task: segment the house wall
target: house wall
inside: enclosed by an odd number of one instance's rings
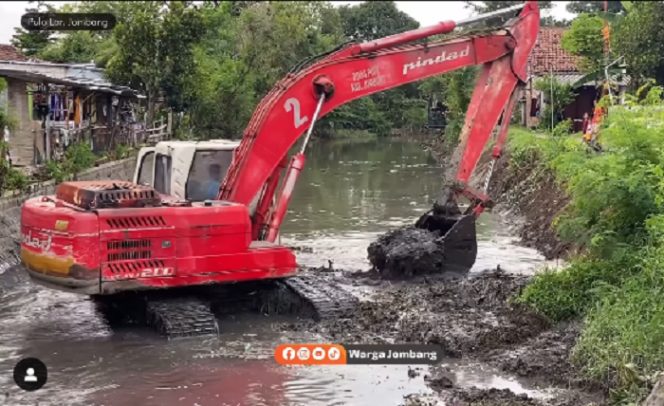
[[[583,116],[586,112],[592,115],[593,109],[593,102],[596,96],[597,92],[596,88],[592,86],[586,86],[577,91],[578,94],[575,100],[566,107],[563,111],[563,119],[572,119],[573,129],[576,133],[582,130],[583,120]],[[525,111],[525,115],[522,111],[521,124],[530,128],[537,127],[542,119],[541,115],[546,106],[546,100],[540,104],[540,115],[536,116],[531,116],[531,110],[533,103],[533,99],[537,99],[541,97],[541,92],[532,88],[532,83],[528,82],[520,97],[526,100],[521,104]]]
[[[564,119],[571,119],[573,124],[573,131],[578,132],[582,131],[584,112],[591,116],[593,112],[593,103],[597,94],[597,88],[590,86],[585,86],[576,91],[578,94],[575,100],[564,109],[563,114]]]
[[[9,114],[16,122],[16,128],[10,132],[9,144],[12,161],[14,165],[22,166],[33,165],[35,161],[36,157],[43,156],[43,150],[40,151],[39,145],[43,145],[43,131],[41,127],[41,122],[32,119],[32,113],[29,103],[29,96],[27,90],[27,82],[20,80],[9,78],[4,78],[7,82],[7,102]]]

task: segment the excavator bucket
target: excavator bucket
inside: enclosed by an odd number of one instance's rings
[[[416,223],[416,227],[439,233],[442,239],[443,252],[444,258],[444,271],[459,272],[464,273],[469,271],[475,263],[478,249],[477,244],[475,216],[472,214],[464,214],[460,213],[451,215],[436,214],[433,212],[428,212],[421,217]]]

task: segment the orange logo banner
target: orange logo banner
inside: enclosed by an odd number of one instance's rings
[[[345,348],[341,345],[329,344],[285,344],[277,347],[275,351],[275,360],[282,365],[341,365],[347,363],[347,356]]]

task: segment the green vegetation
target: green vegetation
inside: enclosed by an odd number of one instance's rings
[[[525,130],[512,130],[510,146],[511,165],[516,169],[553,171],[557,179],[570,195],[571,201],[555,220],[553,225],[562,239],[580,248],[583,253],[573,258],[563,270],[544,270],[516,299],[556,321],[582,317],[586,319],[586,326],[575,347],[572,359],[587,375],[614,388],[614,401],[623,403],[637,399],[646,394],[648,381],[659,371],[664,371],[664,209],[664,133],[660,130],[664,119],[664,104],[661,100],[662,88],[654,87],[639,103],[633,96],[625,106],[614,106],[602,128],[603,154],[592,153],[581,143],[579,134],[569,135],[559,128],[570,123],[559,123],[556,136],[541,138]]]
[[[49,160],[45,167],[48,177],[59,183],[68,180],[75,180],[77,175],[83,171],[92,167],[95,163],[97,158],[87,143],[82,142],[71,145],[65,152],[63,159],[59,161]]]
[[[9,150],[7,143],[4,140],[4,134],[5,128],[12,131],[16,125],[16,121],[10,114],[6,105],[3,102],[0,106],[0,138],[0,165],[0,195],[7,190],[24,190],[28,184],[28,177],[22,172],[11,167],[10,163],[7,159],[7,154]],[[7,84],[5,80],[0,77],[0,93],[6,88]]]
[[[420,23],[401,11],[390,1],[367,2],[358,5],[335,7],[329,2],[299,1],[273,2],[241,1],[205,2],[200,5],[178,1],[104,2],[81,1],[58,5],[56,11],[41,3],[31,7],[30,11],[91,12],[112,12],[119,22],[113,31],[65,32],[58,36],[48,32],[33,33],[18,29],[12,43],[28,55],[55,62],[94,62],[105,69],[105,75],[113,82],[139,89],[147,96],[146,118],[148,122],[165,111],[175,112],[174,132],[180,138],[239,138],[258,103],[276,83],[301,61],[329,51],[351,40],[364,42],[418,28]],[[381,136],[400,132],[418,132],[427,122],[427,103],[430,96],[416,82],[348,103],[324,117],[316,128],[316,136],[324,138],[371,132]]]
[[[537,90],[544,93],[547,100],[553,101],[546,104],[541,116],[542,118],[539,123],[540,128],[552,131],[563,121],[563,111],[569,104],[575,100],[576,96],[571,84],[562,83],[556,78],[547,75],[543,78],[536,80],[533,87]]]

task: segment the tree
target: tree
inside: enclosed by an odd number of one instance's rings
[[[420,126],[426,122],[426,102],[421,96],[417,84],[411,83],[370,96],[372,102],[362,101],[355,101],[343,106],[331,115],[323,124],[335,121],[338,127],[364,130],[368,129],[386,135],[391,129]],[[352,6],[339,6],[339,13],[344,34],[347,40],[353,40],[361,43],[389,36],[419,28],[419,23],[407,14],[399,10],[393,1],[374,1]],[[362,118],[358,120],[351,117]],[[412,122],[416,118],[417,123]]]
[[[53,31],[28,31],[22,28],[15,28],[15,33],[11,40],[11,44],[18,49],[25,55],[29,57],[33,57],[36,56],[53,41]],[[30,1],[27,3],[32,4],[37,3],[35,7],[29,7],[24,11],[27,13],[36,13],[53,12],[57,10],[54,7],[42,1]]]
[[[393,1],[372,1],[368,2],[364,2],[358,5],[350,6],[346,5],[339,7],[339,13],[343,26],[346,39],[364,42],[400,33],[419,28],[419,23],[407,14],[399,10]]]
[[[89,63],[97,60],[97,56],[105,51],[105,49],[112,46],[111,40],[99,38],[91,31],[72,31],[67,35],[63,36],[43,49],[38,55],[43,60],[59,63]]]
[[[604,26],[604,20],[599,17],[584,13],[579,16],[573,21],[570,29],[563,34],[561,41],[561,46],[571,54],[579,58],[581,70],[585,73],[590,73],[599,70],[605,65],[604,56],[604,38],[602,34]]]
[[[604,11],[604,1],[570,1],[566,6],[567,11],[574,14],[595,13]],[[621,1],[608,1],[608,13],[621,13],[625,11],[625,9]]]
[[[153,122],[157,97],[164,93],[169,106],[176,111],[183,111],[191,101],[190,85],[195,81],[192,75],[194,71],[193,48],[203,34],[203,24],[200,12],[182,2],[168,2],[164,5],[162,1],[129,2],[133,10],[127,20],[118,24],[114,30],[114,35],[118,51],[110,58],[105,74],[112,82],[130,86],[145,93],[148,101],[147,122]]]
[[[612,28],[611,38],[613,47],[618,54],[624,55],[626,64],[629,68],[630,75],[643,78],[654,78],[659,84],[664,83],[664,62],[661,57],[664,53],[664,30],[661,29],[661,25],[664,20],[664,2],[633,2],[631,9],[625,16],[617,21]]]
[[[544,16],[546,17],[541,17],[540,26],[545,27],[570,27],[572,23],[572,20],[568,20],[564,19],[562,20],[558,20],[551,16]]]
[[[470,66],[444,74],[428,78],[422,81],[419,85],[422,92],[439,101],[447,108],[446,116],[447,124],[445,130],[445,144],[446,148],[452,148],[457,145],[458,138],[464,123],[468,107],[474,91],[476,80],[481,67],[475,66]]]
[[[496,11],[520,4],[524,4],[524,1],[465,1],[465,7],[472,10],[474,13],[481,14]],[[487,26],[500,26],[505,24],[513,15],[505,15],[494,18],[486,23]],[[538,4],[540,10],[549,10],[553,6],[551,1],[539,1]],[[554,21],[552,17],[551,20],[546,21]]]
[[[239,22],[237,10],[231,2],[224,2],[217,6],[207,5],[202,8],[206,32],[201,41],[194,49],[196,83],[194,85],[195,101],[189,110],[191,129],[196,131],[197,136],[208,139],[217,138],[238,138],[249,120],[258,100],[254,89],[256,72],[251,72],[240,57],[238,40]]]

